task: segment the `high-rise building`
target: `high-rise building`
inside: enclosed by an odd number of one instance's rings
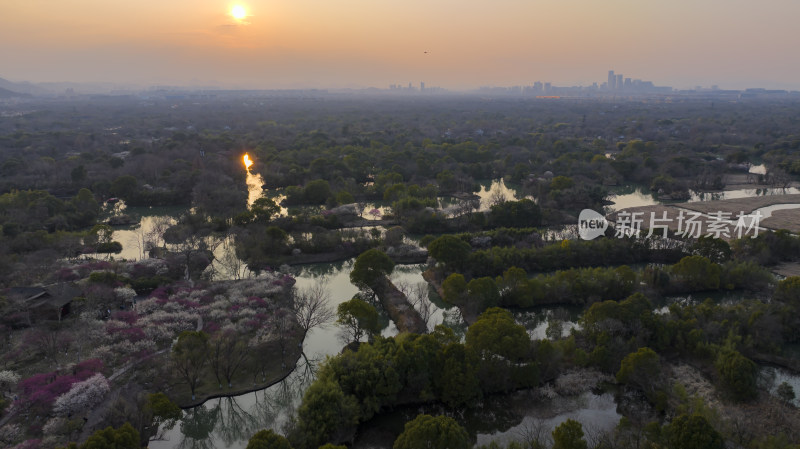
[[[608,77],[607,86],[609,90],[614,90],[616,86],[616,79],[615,74],[613,70],[608,71]]]
[[[620,91],[623,87],[623,75],[621,74],[616,74],[615,88]]]
[[[631,78],[625,78],[624,83],[624,88],[626,89],[630,89],[632,86],[632,82]]]
[[[425,90],[425,84],[426,83],[422,82],[420,84],[420,89],[423,93]]]

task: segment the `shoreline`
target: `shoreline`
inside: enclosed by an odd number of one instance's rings
[[[198,407],[202,405],[206,402],[213,399],[240,396],[249,393],[263,390],[283,381],[297,369],[297,362],[302,356],[302,350],[295,360],[291,368],[280,374],[277,378],[273,378],[263,383],[255,385],[251,387],[237,389],[233,387],[230,391],[224,392],[219,392],[211,393],[205,396],[196,395],[196,400],[185,402],[174,401],[182,410]]]

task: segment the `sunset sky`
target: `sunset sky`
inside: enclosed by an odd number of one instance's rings
[[[456,89],[490,85],[503,86],[531,84],[537,80],[563,85],[601,83],[610,69],[631,77],[680,88],[717,84],[722,88],[769,87],[800,89],[800,26],[800,0],[521,0],[250,0],[239,2],[224,0],[0,0],[0,77],[12,80],[133,83],[143,86],[158,84],[261,88],[326,87],[380,87],[411,82]],[[238,21],[230,12],[238,4],[246,10],[248,16]]]

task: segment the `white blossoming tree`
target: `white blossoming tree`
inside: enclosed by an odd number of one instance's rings
[[[12,371],[8,370],[0,371],[0,388],[10,393],[11,388],[15,386],[20,379],[20,375]]]
[[[68,416],[86,409],[92,408],[101,402],[110,390],[110,385],[106,377],[99,373],[83,381],[73,384],[69,391],[63,394],[57,398],[53,406],[53,411],[56,416]]]

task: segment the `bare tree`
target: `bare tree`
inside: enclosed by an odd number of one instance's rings
[[[72,340],[72,336],[65,331],[54,329],[35,329],[30,333],[27,341],[44,355],[44,357],[50,360],[58,366],[61,360],[61,356],[66,354],[69,349]]]
[[[792,178],[786,171],[776,168],[771,169],[767,175],[768,184],[773,187],[778,188],[788,188],[792,182]]]
[[[602,429],[596,425],[588,423],[583,424],[584,435],[589,447],[614,447],[615,440],[613,432]],[[639,440],[633,440],[637,445],[642,442]],[[631,447],[637,447],[636,445]]]
[[[429,298],[428,291],[428,285],[422,282],[411,285],[403,282],[396,283],[396,287],[406,296],[409,302],[417,311],[423,320],[430,329],[430,321],[435,310],[435,308]]]
[[[143,260],[147,251],[147,244],[146,233],[143,226],[140,224],[138,228],[133,231],[133,235],[129,238],[127,243],[138,250],[138,259]]]
[[[150,229],[145,234],[146,241],[150,247],[165,247],[166,243],[164,239],[164,234],[169,227],[175,224],[175,219],[168,216],[157,216],[151,218]]]
[[[480,201],[473,199],[460,199],[456,201],[454,213],[454,217],[471,216],[472,214],[480,209]]]
[[[506,202],[507,198],[504,192],[498,188],[498,189],[493,190],[490,196],[489,201],[490,206],[494,205],[498,205]]]
[[[223,239],[219,249],[221,253],[219,257],[215,257],[213,264],[215,271],[222,274],[225,279],[248,279],[252,277],[252,272],[244,261],[237,256],[233,238],[229,236]]]
[[[270,324],[271,332],[281,351],[281,355],[282,369],[286,367],[286,357],[290,342],[294,341],[294,337],[297,330],[296,322],[292,313],[285,308],[278,308],[273,314]],[[271,364],[269,357],[259,357],[263,360],[270,362],[261,364],[262,381],[266,379],[266,374],[267,370]],[[262,350],[269,354],[271,350],[268,344],[260,346]]]
[[[221,331],[211,337],[209,352],[209,363],[221,389],[223,378],[227,381],[229,389],[232,385],[232,379],[239,370],[246,362],[249,356],[249,352],[246,342],[232,331]]]
[[[552,443],[551,430],[541,418],[532,418],[531,422],[526,422],[518,431],[519,436],[521,441],[525,443],[526,447],[537,448],[543,448],[550,447]]]
[[[303,340],[309,331],[316,327],[324,327],[329,323],[333,321],[336,316],[335,312],[330,306],[330,294],[323,283],[319,282],[310,287],[294,292],[293,305],[294,313],[298,323],[303,331]]]

